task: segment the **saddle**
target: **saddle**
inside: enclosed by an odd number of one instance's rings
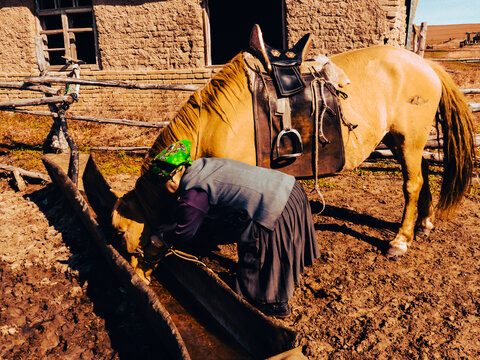
[[[265,44],[259,25],[255,25],[250,36],[250,49],[256,59],[246,62],[253,71],[252,85],[257,161],[257,166],[272,168],[299,177],[310,177],[331,174],[339,171],[343,168],[345,160],[343,143],[340,125],[341,115],[338,99],[339,92],[327,79],[324,73],[313,66],[308,66],[304,60],[311,44],[310,33],[301,38],[294,47],[286,50],[275,49]],[[301,66],[304,71],[305,67],[308,72],[302,73]]]

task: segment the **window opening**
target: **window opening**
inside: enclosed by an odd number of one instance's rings
[[[38,16],[41,28],[40,33],[43,38],[48,61],[51,66],[65,65],[66,61],[65,57],[82,60],[87,64],[98,65],[97,46],[92,4],[92,0],[39,0],[37,3]]]
[[[207,8],[209,20],[211,44],[211,58],[212,64],[223,64],[229,61],[240,51],[248,49],[249,37],[254,24],[259,24],[261,28],[266,43],[273,47],[281,49],[284,48],[284,0],[244,0],[240,3],[232,3],[231,1],[219,0],[207,0]]]

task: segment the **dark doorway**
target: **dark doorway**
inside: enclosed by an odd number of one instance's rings
[[[239,52],[247,49],[251,30],[254,24],[259,24],[262,30],[265,42],[271,46],[277,48],[283,48],[283,17],[282,4],[284,0],[246,0],[240,1],[208,0],[211,40],[211,56],[213,64],[223,64],[229,61]]]

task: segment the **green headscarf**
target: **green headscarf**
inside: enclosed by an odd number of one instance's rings
[[[164,177],[169,178],[173,172],[174,173],[177,168],[183,165],[191,165],[192,161],[190,157],[191,144],[191,140],[182,140],[177,142],[170,145],[156,156],[152,162],[152,166],[151,168],[155,173]]]

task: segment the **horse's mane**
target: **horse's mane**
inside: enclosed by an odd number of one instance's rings
[[[222,121],[228,123],[230,118],[235,115],[235,105],[248,89],[248,81],[246,73],[245,62],[241,52],[236,56],[217,73],[202,90],[199,90],[192,94],[188,100],[178,112],[172,121],[160,133],[155,142],[148,152],[142,166],[141,173],[144,174],[148,169],[152,159],[162,150],[172,143],[179,140],[186,139],[192,140],[193,147],[196,147],[196,141],[199,125],[199,118],[208,114],[210,123],[212,115],[218,118]],[[192,147],[192,154],[195,158],[196,151]]]

